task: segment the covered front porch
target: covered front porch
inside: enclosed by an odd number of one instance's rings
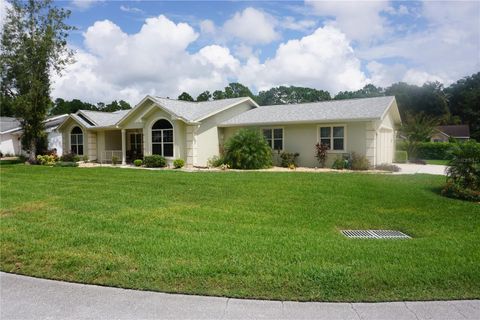
[[[137,159],[143,159],[144,151],[144,137],[142,128],[136,129],[106,130],[107,131],[98,132],[97,136],[99,149],[98,153],[99,157],[98,161],[101,163],[106,163],[119,162],[123,164],[131,163]]]

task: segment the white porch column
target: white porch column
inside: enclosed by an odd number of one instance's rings
[[[126,165],[126,130],[124,129],[121,130],[122,142],[122,165]]]

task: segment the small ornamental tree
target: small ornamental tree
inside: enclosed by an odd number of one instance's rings
[[[325,167],[325,163],[327,158],[327,152],[329,149],[328,145],[319,143],[316,143],[315,146],[315,156],[317,159],[319,163],[321,168]]]
[[[247,129],[241,129],[225,143],[225,151],[224,162],[232,168],[239,169],[260,169],[270,167],[272,166],[272,151],[270,147],[263,136],[259,131]]]

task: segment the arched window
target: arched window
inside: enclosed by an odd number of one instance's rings
[[[70,136],[71,152],[78,155],[83,155],[83,133],[81,129],[77,126],[72,129]]]
[[[173,157],[173,146],[174,142],[173,135],[173,127],[171,123],[164,119],[162,119],[155,122],[152,128],[152,154],[156,154],[161,155],[165,157]]]

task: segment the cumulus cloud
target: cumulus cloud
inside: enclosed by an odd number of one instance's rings
[[[278,39],[280,36],[275,29],[276,19],[272,16],[255,8],[249,7],[240,12],[238,12],[231,18],[224,23],[223,28],[224,32],[228,35],[236,38],[246,43],[255,44],[266,44]]]
[[[345,34],[330,25],[317,29],[314,33],[297,40],[291,40],[279,46],[274,57],[261,64],[257,58],[250,58],[239,77],[240,81],[260,90],[280,85],[293,85],[306,86],[325,89],[334,92],[357,89],[363,86],[367,81],[366,77],[361,70],[360,60],[356,58],[353,50]]]
[[[281,26],[282,28],[287,29],[299,31],[307,31],[314,27],[317,23],[313,20],[309,19],[297,20],[293,17],[289,16],[286,16],[282,21]]]
[[[229,49],[214,45],[205,47],[192,55],[186,49],[199,36],[192,27],[185,23],[175,23],[162,15],[157,17],[146,19],[140,31],[130,35],[123,32],[119,26],[108,20],[98,21],[88,28],[84,35],[85,50],[80,50],[76,56],[76,63],[68,67],[61,78],[55,77],[53,96],[69,98],[79,97],[91,101],[108,101],[114,99],[124,99],[135,104],[140,98],[147,94],[176,97],[183,89],[195,95],[206,89],[213,89],[228,83],[228,77],[239,68],[239,63],[230,53]]]
[[[328,24],[332,25],[338,28],[343,32],[351,39],[364,43],[368,43],[380,37],[386,33],[388,27],[386,18],[381,15],[382,11],[385,11],[389,9],[388,1],[379,0],[365,1],[322,1],[306,0],[306,4],[312,8],[314,14],[324,17],[329,18]]]
[[[71,2],[73,6],[81,10],[85,10],[89,8],[97,3],[105,1],[106,0],[72,0]]]
[[[120,8],[121,11],[130,13],[139,14],[143,14],[144,12],[143,10],[135,7],[125,6],[126,5],[121,5]]]

